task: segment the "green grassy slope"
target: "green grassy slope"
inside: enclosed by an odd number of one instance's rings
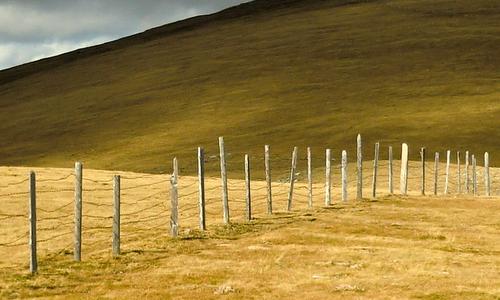
[[[496,0],[458,1],[435,0],[351,1],[304,1],[278,5],[273,1],[258,1],[218,15],[178,23],[110,44],[29,64],[0,72],[0,165],[67,166],[79,158],[92,168],[118,169],[156,172],[167,170],[174,155],[179,157],[185,173],[194,171],[196,146],[205,145],[209,156],[217,153],[217,136],[224,135],[228,149],[236,163],[246,151],[260,157],[265,143],[270,143],[276,156],[288,157],[293,145],[313,147],[315,154],[323,156],[324,147],[332,147],[336,156],[343,149],[354,150],[355,135],[361,131],[367,143],[381,141],[383,151],[388,144],[396,146],[403,141],[409,142],[416,157],[418,147],[425,145],[431,151],[456,150],[491,151],[494,165],[500,161],[500,105],[500,6]]]

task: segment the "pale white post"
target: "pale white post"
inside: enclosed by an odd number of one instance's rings
[[[400,184],[400,193],[403,195],[407,195],[408,189],[408,160],[409,152],[408,145],[405,143],[402,144],[401,163]]]
[[[325,175],[325,206],[327,206],[331,205],[331,149],[326,149],[326,159],[325,164],[326,162],[325,168],[326,166]]]
[[[451,151],[449,150],[447,150],[446,155],[446,161],[445,178],[445,183],[444,194],[446,195],[448,194],[449,186],[449,177],[450,169],[451,155]]]
[[[348,164],[347,152],[348,151],[344,150],[342,152],[342,162],[341,160],[342,168],[342,201],[347,203],[348,199],[347,181],[348,182],[347,176],[348,176],[347,172]]]

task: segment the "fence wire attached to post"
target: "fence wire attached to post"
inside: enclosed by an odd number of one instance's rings
[[[225,154],[224,139],[223,137],[219,137],[219,141],[220,163],[221,172],[222,190],[222,194],[223,214],[224,222],[226,225],[230,223],[229,209],[228,196],[228,187],[227,178],[226,163]]]

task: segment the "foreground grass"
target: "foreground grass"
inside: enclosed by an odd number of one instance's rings
[[[71,263],[71,252],[43,259],[40,264],[40,273],[35,276],[16,274],[3,275],[1,298],[28,297],[83,298],[165,298],[204,299],[217,298],[224,293],[228,299],[272,298],[319,299],[331,298],[400,299],[408,298],[427,299],[498,299],[500,295],[500,223],[498,219],[500,204],[497,199],[435,198],[412,198],[386,197],[382,199],[345,204],[336,204],[330,208],[317,208],[309,212],[279,213],[271,217],[259,218],[248,224],[234,224],[230,227],[213,226],[204,234],[195,231],[185,232],[181,238],[173,240],[166,237],[144,242],[144,246],[126,250],[120,258],[88,259],[81,263]]]

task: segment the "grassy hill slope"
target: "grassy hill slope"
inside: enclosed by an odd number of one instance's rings
[[[381,141],[383,151],[388,144],[410,143],[416,157],[416,148],[425,145],[431,151],[450,149],[493,152],[493,163],[499,165],[500,141],[500,7],[496,0],[458,1],[435,0],[351,1],[258,1],[213,15],[167,25],[126,39],[21,66],[0,72],[0,165],[68,166],[77,158],[94,168],[160,172],[169,169],[169,161],[174,155],[179,157],[185,173],[194,171],[195,147],[205,145],[209,156],[217,153],[217,136],[224,135],[232,159],[239,163],[244,152],[261,156],[264,143],[271,143],[275,156],[288,157],[292,145],[311,146],[321,156],[325,147],[334,148],[336,155],[341,149],[354,150],[355,135],[360,131],[368,143]]]

